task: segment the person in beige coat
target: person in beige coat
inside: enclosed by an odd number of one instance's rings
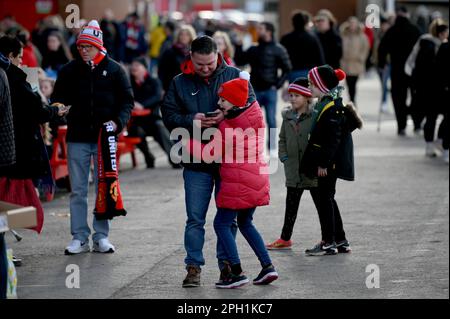
[[[369,42],[364,32],[364,27],[356,17],[350,17],[347,21],[343,23],[340,29],[343,45],[343,56],[341,60],[341,67],[347,75],[346,80],[349,92],[350,100],[355,103],[356,89],[356,84],[359,76],[365,72],[365,63],[369,53]]]

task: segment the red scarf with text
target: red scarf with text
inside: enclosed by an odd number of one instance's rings
[[[103,49],[99,51],[93,59],[93,60],[87,62],[91,67],[91,69],[94,69],[105,57],[107,53],[106,49]]]
[[[123,206],[122,197],[119,185],[118,174],[118,168],[116,159],[117,143],[114,129],[111,124],[108,123],[103,125],[99,135],[98,144],[98,190],[94,212],[94,214],[97,220],[113,219],[114,217],[121,216],[125,216],[127,213]]]

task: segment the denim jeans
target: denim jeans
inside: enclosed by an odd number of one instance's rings
[[[84,242],[88,242],[91,231],[87,223],[88,213],[88,199],[89,181],[88,181],[91,163],[93,158],[94,166],[95,194],[97,194],[97,144],[91,143],[68,143],[68,165],[72,192],[70,198],[71,232],[73,238]],[[100,239],[108,237],[110,222],[109,220],[97,220],[92,213],[93,219],[93,227],[95,232],[92,238],[94,242],[98,242]]]
[[[388,102],[387,97],[388,99],[388,91],[389,93],[388,82],[390,77],[390,73],[391,67],[392,66],[388,65],[387,66],[381,73],[380,78],[381,76],[382,88],[382,103],[386,103]]]
[[[255,91],[256,97],[260,105],[264,107],[265,109],[266,116],[268,128],[267,127],[268,137],[268,146],[269,150],[273,150],[277,149],[277,141],[278,135],[276,131],[277,126],[276,122],[277,102],[277,90],[274,88],[269,90],[259,91]],[[274,130],[272,134],[270,134],[271,129]]]
[[[269,265],[272,263],[262,238],[252,222],[254,213],[256,208],[241,210],[232,210],[219,208],[214,221],[214,228],[218,238],[218,242],[220,242],[225,251],[228,260],[231,265],[240,264],[240,260],[236,243],[232,230],[232,224],[237,220],[237,224],[240,231],[258,258],[262,267]]]
[[[205,262],[202,251],[204,244],[205,231],[204,226],[206,221],[206,217],[214,186],[216,195],[221,185],[217,174],[207,172],[190,170],[185,168],[183,172],[185,195],[185,201],[187,216],[187,220],[185,228],[184,244],[187,255],[185,259],[185,264],[190,265],[203,266]],[[223,250],[221,245],[217,245],[217,257],[219,261],[219,267],[223,268],[223,261],[226,260],[226,255]],[[236,235],[237,227],[233,227],[235,228],[234,234]]]

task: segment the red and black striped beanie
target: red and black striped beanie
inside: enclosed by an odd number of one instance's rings
[[[339,82],[345,79],[346,75],[344,71],[340,69],[334,70],[331,66],[327,65],[316,67],[311,70],[308,75],[309,78],[319,90],[323,93],[327,93],[331,90],[338,86]]]
[[[312,93],[310,89],[308,87],[308,79],[303,77],[301,77],[296,79],[291,83],[289,84],[288,91],[290,93],[294,93],[299,94],[306,97],[312,97]]]

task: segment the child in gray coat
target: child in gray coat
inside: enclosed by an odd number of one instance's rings
[[[312,94],[308,87],[308,80],[305,78],[297,78],[294,82],[290,84],[288,90],[291,106],[286,108],[282,114],[283,120],[279,136],[279,157],[284,166],[286,181],[287,192],[284,223],[280,238],[265,246],[271,250],[276,250],[291,249],[292,244],[291,237],[296,219],[301,197],[305,190],[310,190],[315,204],[317,199],[314,195],[314,190],[317,186],[317,178],[313,178],[307,177],[299,172],[300,164],[304,153],[308,144],[309,135],[312,128],[313,120],[311,111],[313,103]]]

